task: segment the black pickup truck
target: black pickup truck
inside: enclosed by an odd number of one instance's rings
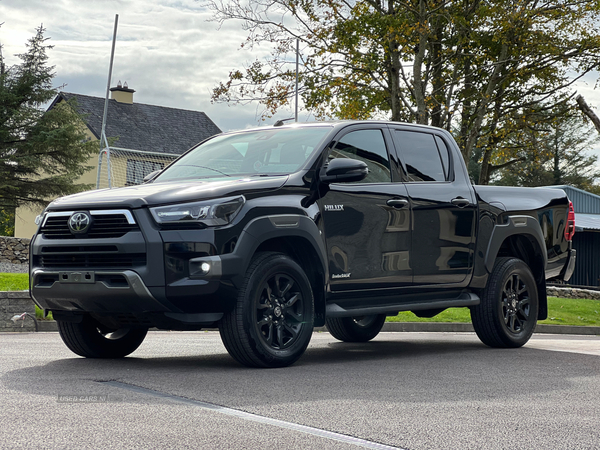
[[[573,208],[563,191],[554,189],[472,186],[457,144],[447,131],[431,127],[380,121],[282,125],[222,134],[204,141],[158,173],[151,174],[144,185],[80,193],[53,201],[39,218],[39,228],[31,243],[31,296],[44,311],[52,311],[64,343],[75,353],[84,357],[111,358],[127,356],[141,344],[149,328],[190,331],[218,326],[225,348],[239,363],[256,367],[280,367],[294,363],[305,351],[315,326],[326,326],[335,338],[349,342],[369,341],[379,333],[387,316],[410,310],[420,317],[432,317],[450,307],[469,307],[474,327],[481,341],[491,347],[520,347],[528,341],[538,321],[547,317],[546,279],[569,280],[576,260],[571,244],[575,226]]]

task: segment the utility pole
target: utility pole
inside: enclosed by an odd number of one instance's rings
[[[107,159],[106,163],[107,165],[108,187],[111,188],[110,159],[110,151],[105,131],[106,127],[107,113],[109,97],[109,93],[112,75],[112,71],[114,58],[116,40],[118,21],[118,13],[115,17],[112,45],[108,77],[106,90],[102,124],[100,140],[100,150],[98,168],[97,185],[97,189],[99,188],[103,151],[106,150]]]
[[[298,122],[298,95],[299,73],[299,39],[297,39],[296,42],[296,75],[295,96],[295,122]]]

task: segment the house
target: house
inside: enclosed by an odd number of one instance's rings
[[[134,90],[120,84],[111,89],[105,132],[111,145],[110,158],[98,148],[99,154],[90,159],[89,164],[93,169],[87,172],[77,182],[98,187],[117,187],[141,183],[146,175],[164,166],[202,140],[221,132],[212,120],[203,112],[137,103],[133,101]],[[88,139],[99,140],[101,135],[105,98],[65,92],[60,92],[56,97],[48,109],[64,101],[76,100],[78,109],[84,118]],[[15,237],[30,238],[36,230],[35,217],[42,211],[20,206],[16,211],[15,224]]]
[[[549,186],[547,187],[560,189],[564,190],[568,197],[572,201],[575,213],[575,219],[576,231],[573,240],[573,247],[577,252],[577,256],[574,274],[568,283],[575,286],[600,286],[600,196],[588,192],[571,186]]]

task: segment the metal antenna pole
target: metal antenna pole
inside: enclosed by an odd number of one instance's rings
[[[298,122],[298,93],[299,71],[299,39],[297,39],[296,42],[296,75],[295,96],[295,122]]]
[[[108,77],[106,91],[102,125],[100,141],[100,160],[98,169],[97,188],[99,188],[102,151],[106,148],[107,161],[107,165],[108,187],[111,188],[110,159],[110,151],[105,132],[106,128],[107,113],[109,97],[109,93],[112,75],[112,71],[114,58],[116,40],[118,21],[118,14],[116,14],[115,19],[113,35],[110,61]]]

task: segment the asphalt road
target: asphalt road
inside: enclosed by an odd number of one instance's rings
[[[56,333],[0,334],[0,448],[102,449],[190,448],[333,449],[381,448],[422,449],[600,449],[600,336],[536,335],[525,348],[513,350],[488,349],[471,333],[381,333],[371,344],[340,344],[327,333],[315,333],[305,356],[291,368],[265,370],[243,368],[228,356],[216,332],[151,332],[142,346],[130,357],[118,361],[79,358],[68,351]]]

